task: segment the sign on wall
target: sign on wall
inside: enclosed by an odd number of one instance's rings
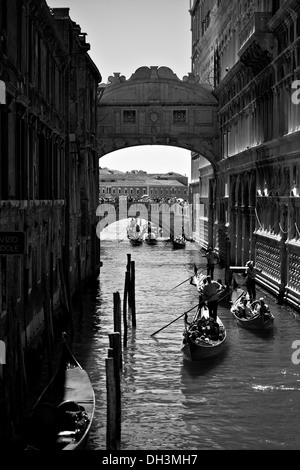
[[[0,232],[0,255],[17,255],[24,254],[25,244],[25,236],[24,232]]]

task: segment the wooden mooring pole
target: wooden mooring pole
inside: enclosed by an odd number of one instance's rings
[[[119,348],[120,356],[120,367],[122,370],[122,350],[121,329],[121,300],[119,292],[115,292],[113,295],[114,309],[114,331],[119,333],[119,339],[120,343],[118,347]]]
[[[123,347],[127,347],[127,334],[128,330],[127,323],[127,307],[128,293],[130,281],[130,275],[129,271],[126,271],[125,276],[124,294],[123,297],[123,320],[124,332],[123,343]]]
[[[114,359],[111,357],[105,359],[106,365],[106,378],[107,400],[107,418],[106,441],[106,450],[117,450],[117,445],[116,422],[116,389],[114,369]]]
[[[129,254],[127,254],[127,261],[126,272],[130,273],[129,274],[129,280],[127,293],[128,305],[128,311],[132,312],[131,311],[131,302],[132,304],[131,295],[131,290],[130,286],[131,278],[130,274],[131,266],[131,255]]]
[[[114,379],[115,383],[115,423],[116,445],[116,449],[120,449],[121,433],[121,402],[120,371],[121,367],[120,354],[120,333],[115,332],[110,334],[109,335],[109,339],[110,347],[113,352]]]
[[[126,270],[129,271],[130,271],[131,256],[131,254],[127,254],[127,263]]]
[[[132,327],[136,328],[136,314],[135,295],[135,262],[133,261],[131,261],[130,274],[130,291],[131,307],[132,323]]]

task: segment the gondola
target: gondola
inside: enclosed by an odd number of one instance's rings
[[[134,238],[130,237],[129,240],[131,245],[134,246],[139,246],[143,244],[143,239],[139,237],[140,238]]]
[[[26,441],[25,450],[43,450],[47,451],[66,450],[82,450],[86,443],[93,420],[95,408],[95,395],[91,382],[87,373],[81,366],[73,355],[64,339],[63,338],[61,360],[57,371],[36,402],[29,416],[25,426],[26,431],[25,436]]]
[[[143,237],[144,231],[141,226],[141,223],[138,223],[136,220],[132,219],[128,227],[127,228],[127,236],[132,246],[139,246],[143,244]]]
[[[156,245],[157,243],[157,236],[156,238],[155,234],[150,233],[146,235],[144,240],[147,245]]]
[[[182,340],[181,349],[184,359],[190,361],[199,361],[214,358],[224,351],[226,339],[226,330],[224,324],[218,316],[216,323],[213,319],[209,319],[208,310],[200,309],[196,314],[191,323],[187,323],[187,319],[185,316],[185,328]]]
[[[247,294],[241,289],[234,292],[232,296],[233,300],[233,304],[230,310],[238,325],[244,328],[252,330],[261,331],[267,331],[272,329],[274,325],[274,317],[270,311],[268,306],[260,301],[264,299],[262,299],[255,301],[251,303],[247,300]],[[245,298],[245,304],[247,307],[247,313],[245,313],[245,309],[243,307],[243,301]],[[258,305],[259,311],[255,311]],[[264,307],[262,309],[261,303]]]
[[[190,242],[194,243],[195,241],[191,236],[185,235],[185,240]]]
[[[186,247],[186,242],[184,238],[182,237],[177,237],[179,238],[174,238],[172,241],[173,249],[182,249]]]
[[[188,323],[186,316],[185,319],[185,329],[183,336],[181,348],[184,358],[190,361],[199,361],[215,357],[222,353],[225,347],[226,336],[227,336],[225,327],[218,315],[216,322],[210,318],[204,300],[199,298],[199,305],[198,310],[191,323]],[[202,293],[206,276],[202,272],[198,273],[196,266],[194,266],[194,275],[191,279],[191,284],[195,285],[200,297]],[[225,288],[220,289],[219,298],[222,299],[221,295]]]

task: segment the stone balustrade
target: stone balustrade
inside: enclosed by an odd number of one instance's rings
[[[289,267],[288,274],[288,282],[287,287],[300,294],[300,272],[299,270],[300,256],[299,254],[291,253],[288,258],[288,263]]]
[[[269,240],[260,239],[256,245],[256,264],[263,270],[263,274],[271,280],[276,283],[280,284],[281,280],[281,261],[280,247],[274,243],[270,244]]]

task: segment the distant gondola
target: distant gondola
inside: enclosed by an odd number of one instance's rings
[[[147,245],[156,245],[157,243],[157,238],[155,234],[150,233],[146,235],[144,240]]]
[[[129,238],[130,244],[133,246],[139,246],[143,244],[143,239],[139,237],[140,238]]]
[[[182,237],[177,237],[179,238],[174,238],[172,241],[173,249],[184,249],[186,246],[186,242],[184,238]]]
[[[127,236],[132,246],[139,246],[143,244],[143,233],[140,222],[139,224],[135,219],[131,219],[131,221],[127,229]]]

